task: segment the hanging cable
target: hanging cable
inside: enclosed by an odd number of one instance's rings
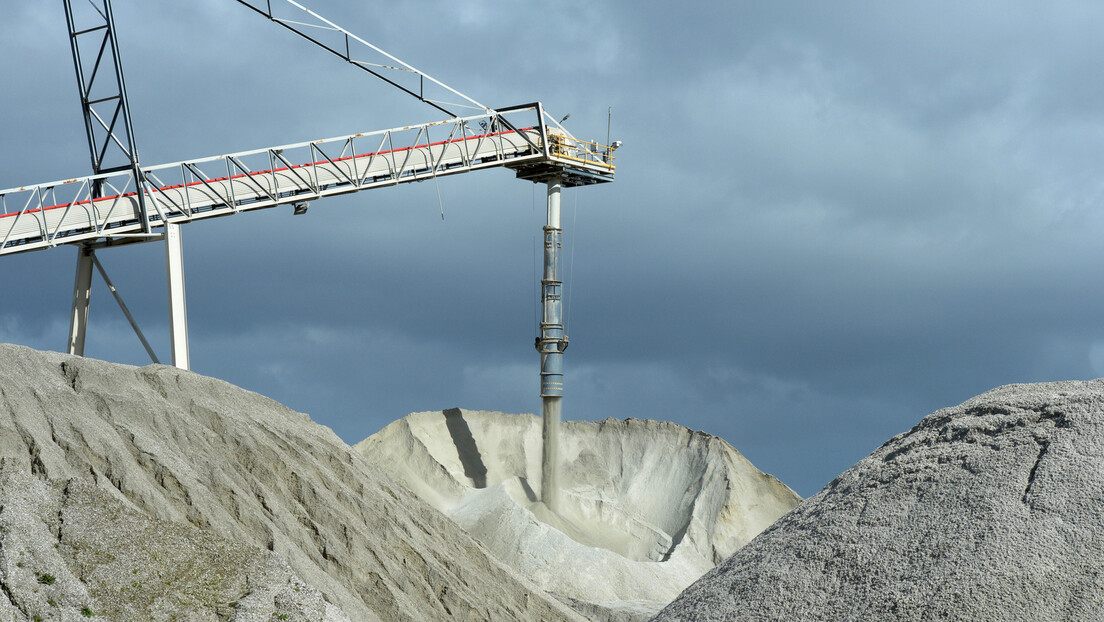
[[[443,222],[445,219],[445,215],[443,207],[443,202],[437,178],[436,169],[435,167],[433,170],[433,179],[435,183],[435,186],[439,203],[441,219]]]

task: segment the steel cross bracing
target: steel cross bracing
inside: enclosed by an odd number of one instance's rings
[[[74,7],[72,0],[63,0],[70,41],[94,175],[126,170],[136,172],[140,167],[119,51],[116,44],[113,12],[109,0],[89,0]],[[102,185],[94,180],[91,190],[93,196],[102,197]],[[139,207],[144,214],[145,203],[140,201]]]
[[[535,103],[462,118],[141,168],[139,181],[127,170],[0,191],[0,255],[30,251],[66,244],[97,242],[108,245],[148,236],[149,228],[311,200],[323,197],[493,167],[515,168],[519,177],[538,181],[553,173],[562,175],[567,187],[614,180],[613,153],[608,147],[574,139]],[[149,216],[143,220],[141,206],[144,201]],[[93,189],[103,187],[103,196],[97,197]]]
[[[110,2],[103,0],[98,2],[78,3],[75,10],[71,0],[63,0],[82,105],[93,170],[95,174],[133,168],[138,160],[119,53],[114,37],[114,21]]]

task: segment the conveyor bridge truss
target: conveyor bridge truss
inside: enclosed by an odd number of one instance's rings
[[[551,171],[562,176],[565,187],[612,181],[614,175],[613,154],[609,147],[575,139],[546,114],[539,102],[426,124],[369,132],[140,168],[140,181],[132,169],[22,187],[0,190],[0,255],[31,251],[66,244],[90,244],[107,246],[148,239],[151,228],[288,204],[301,211],[308,200],[494,167],[513,168],[521,178],[539,181]]]

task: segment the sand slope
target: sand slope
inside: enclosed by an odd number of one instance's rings
[[[225,620],[267,622],[271,620],[311,620],[319,622],[349,622],[349,618],[291,571],[281,557],[269,551],[224,539],[211,531],[180,523],[157,520],[134,510],[82,479],[46,483],[0,457],[0,586],[0,620],[76,620],[91,617],[112,620]]]
[[[364,622],[375,620],[580,620],[576,614],[500,564],[453,523],[402,488],[383,479],[328,429],[266,398],[210,378],[164,366],[137,368],[0,344],[0,544],[0,620],[29,620],[53,599],[64,619],[75,619],[86,606],[102,620],[132,620],[135,612],[160,620],[309,620],[320,616]],[[170,587],[156,587],[166,574],[192,568]],[[43,572],[55,578],[49,585],[38,580]],[[124,586],[134,597],[119,597]]]
[[[1052,621],[1104,619],[1104,381],[1005,386],[924,418],[913,430],[894,438],[839,477],[685,591],[655,619],[659,622],[733,620],[925,620]]]
[[[411,489],[460,524],[497,557],[548,591],[586,603],[578,608],[597,618],[595,611],[631,610],[630,619],[646,618],[718,562],[724,559],[801,500],[794,492],[773,477],[762,473],[723,440],[670,423],[632,419],[595,422],[565,422],[561,431],[561,512],[554,516],[540,502],[541,422],[536,416],[452,409],[408,415],[354,447],[370,462]]]

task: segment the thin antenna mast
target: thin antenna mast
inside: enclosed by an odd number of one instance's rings
[[[611,137],[610,132],[612,116],[612,105],[608,108],[607,131],[607,139],[604,145],[610,145],[610,139]]]

